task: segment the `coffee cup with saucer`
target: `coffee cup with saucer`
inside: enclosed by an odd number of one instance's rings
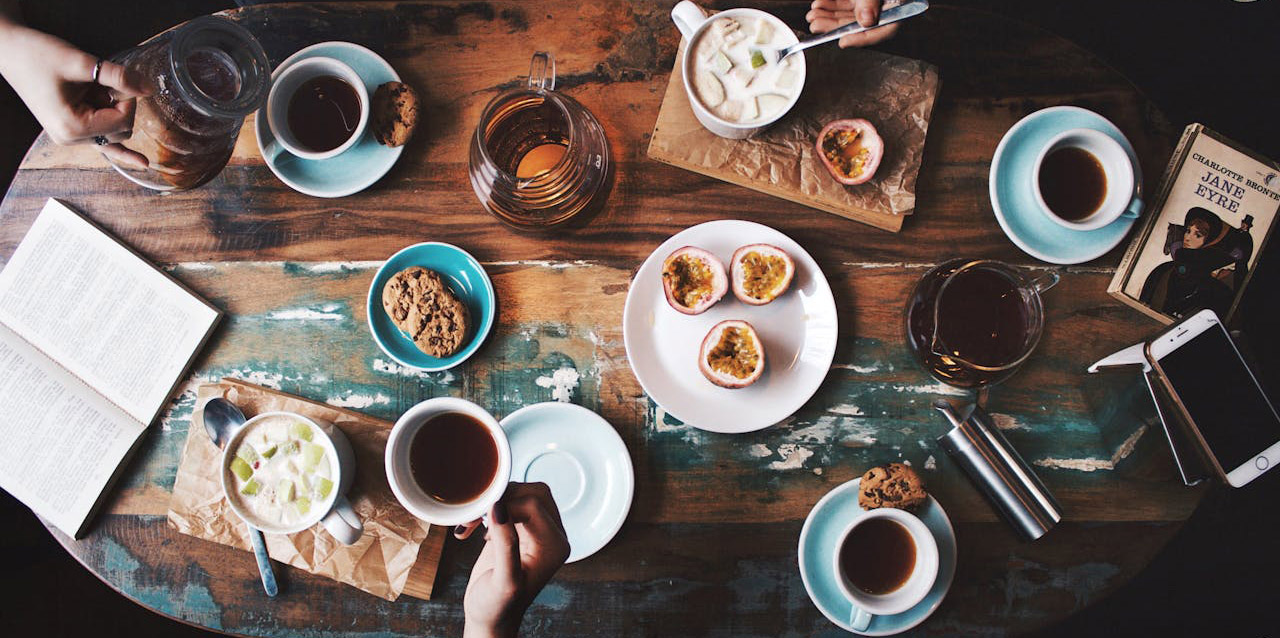
[[[837,549],[832,555],[833,567],[839,587],[852,606],[849,622],[855,631],[866,631],[874,615],[893,615],[909,610],[920,602],[931,590],[939,572],[939,554],[937,544],[930,529],[918,518],[904,510],[886,507],[868,511],[848,524],[839,538]],[[864,531],[877,521],[887,521],[905,531],[906,538],[910,538],[911,550],[898,558],[902,566],[889,566],[897,571],[906,566],[905,577],[897,584],[888,583],[888,591],[868,591],[855,582],[863,578],[857,573],[861,570],[884,570],[884,565],[870,566],[858,562],[860,548],[851,546],[859,542],[869,542]],[[889,560],[886,555],[894,553],[885,547],[875,547],[876,559]]]

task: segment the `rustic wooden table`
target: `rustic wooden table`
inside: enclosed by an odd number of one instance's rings
[[[264,167],[246,125],[231,163],[216,180],[194,191],[160,196],[119,178],[90,147],[61,148],[37,139],[0,207],[0,256],[10,254],[49,195],[67,200],[222,308],[229,315],[172,408],[150,432],[103,516],[80,542],[52,532],[79,561],[122,594],[162,614],[224,632],[259,635],[407,636],[460,634],[462,593],[480,541],[447,544],[435,600],[384,602],[338,583],[281,568],[282,596],[262,597],[251,555],[179,535],[165,521],[167,502],[199,383],[229,375],[391,419],[418,400],[441,395],[466,396],[500,416],[552,396],[544,379],[563,367],[580,373],[571,398],[610,419],[630,448],[638,477],[635,502],[621,534],[599,554],[564,569],[528,612],[527,636],[647,635],[802,636],[842,634],[808,600],[797,569],[795,544],[805,515],[823,494],[875,464],[902,458],[915,464],[956,524],[960,559],[954,588],[920,633],[1003,633],[1049,624],[1104,596],[1145,566],[1195,508],[1203,492],[1180,485],[1158,432],[1131,421],[1118,433],[1096,426],[1084,366],[1154,330],[1156,325],[1114,302],[1103,292],[1120,252],[1061,271],[1063,282],[1048,295],[1047,331],[1036,354],[1014,379],[990,391],[985,404],[1064,505],[1067,520],[1039,542],[1021,543],[932,441],[946,428],[928,406],[935,397],[963,398],[913,365],[901,336],[901,311],[910,287],[929,267],[956,255],[997,258],[1036,269],[1045,268],[1007,241],[992,215],[986,187],[989,162],[1000,136],[1022,115],[1066,102],[1091,108],[1114,120],[1134,143],[1149,181],[1160,174],[1177,132],[1133,86],[1090,54],[1055,36],[997,15],[939,6],[911,24],[885,49],[938,64],[943,80],[921,175],[918,209],[899,235],[887,233],[653,162],[644,154],[678,43],[667,3],[535,2],[259,6],[231,14],[260,38],[273,64],[313,41],[349,39],[381,53],[424,95],[426,126],[385,179],[363,193],[338,200],[315,199],[290,191]],[[815,255],[832,284],[843,320],[836,362],[820,392],[789,420],[759,433],[733,436],[707,434],[674,421],[644,395],[627,365],[619,321],[631,274],[660,241],[689,225],[720,218],[755,219],[789,234]],[[562,88],[594,112],[607,129],[619,170],[608,207],[585,228],[548,237],[513,235],[480,209],[466,178],[466,144],[484,103],[523,74],[534,49],[555,52]],[[501,317],[477,357],[453,371],[427,374],[400,369],[377,349],[366,329],[364,299],[379,261],[404,245],[426,240],[458,243],[484,262],[497,286]],[[800,26],[804,5],[761,3]]]

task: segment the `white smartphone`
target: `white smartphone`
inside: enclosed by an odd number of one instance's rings
[[[1215,313],[1210,310],[1202,310],[1183,321],[1147,344],[1146,353],[1158,376],[1171,392],[1187,417],[1192,434],[1200,440],[1216,470],[1233,487],[1243,486],[1280,462],[1280,417]]]

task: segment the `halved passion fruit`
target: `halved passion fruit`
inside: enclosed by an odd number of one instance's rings
[[[793,259],[782,249],[768,244],[752,244],[740,248],[734,253],[731,264],[731,281],[734,294],[742,302],[752,305],[761,305],[769,303],[787,291],[794,276],[795,266]]]
[[[742,388],[750,385],[760,378],[765,368],[765,351],[759,336],[749,322],[738,320],[728,320],[716,324],[703,340],[699,357],[699,367],[704,376],[714,384],[727,388]]]
[[[664,260],[662,274],[663,286],[667,301],[673,308],[682,313],[693,315],[702,313],[721,299],[728,290],[728,281],[723,264],[713,255],[707,251],[696,247],[686,246],[673,252]]]
[[[884,143],[873,125],[865,119],[846,119],[831,122],[822,129],[817,138],[816,149],[824,164],[833,177],[842,184],[853,185],[864,183],[872,177],[877,169],[884,151]]]

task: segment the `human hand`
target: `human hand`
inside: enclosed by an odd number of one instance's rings
[[[117,143],[130,136],[134,116],[135,98],[147,93],[140,79],[120,65],[104,61],[98,74],[98,87],[92,83],[93,69],[99,59],[52,35],[5,21],[0,26],[0,72],[15,90],[52,139],[59,144],[89,143],[100,135],[111,143],[100,147],[104,155],[123,163],[145,169],[148,163],[145,157]]]
[[[872,26],[878,23],[882,7],[882,0],[813,0],[810,11],[805,15],[812,33],[825,33],[856,20],[864,27]],[[869,46],[891,38],[897,33],[900,25],[896,23],[867,31],[843,36],[838,41],[840,48]]]
[[[517,635],[525,611],[537,595],[568,558],[570,549],[558,509],[546,483],[512,483],[502,498],[490,511],[487,541],[472,570],[464,598],[465,627],[464,638],[512,638]],[[480,524],[479,520],[455,528],[455,537],[466,539]]]

